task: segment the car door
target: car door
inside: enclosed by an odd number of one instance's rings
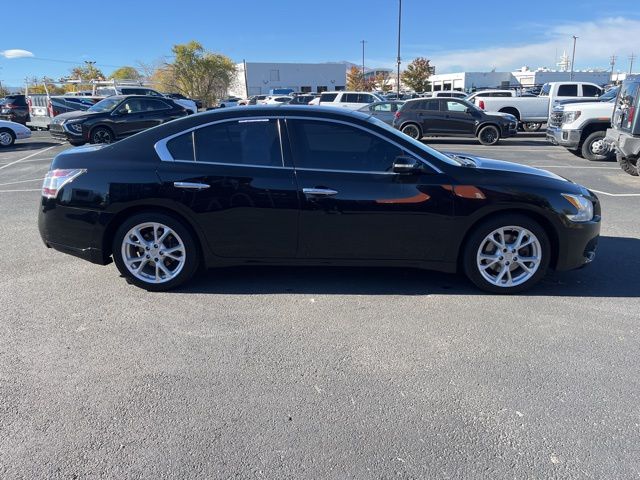
[[[474,115],[476,110],[469,109],[468,105],[458,100],[446,99],[442,99],[440,104],[445,112],[445,122],[446,132],[456,135],[474,135],[476,123],[478,115]]]
[[[452,203],[449,191],[442,187],[444,176],[435,169],[423,174],[400,174],[392,171],[392,164],[401,155],[411,155],[397,143],[389,140],[374,126],[370,129],[359,125],[325,119],[287,118],[288,137],[301,199],[298,257],[310,259],[340,259],[344,260],[381,259],[394,260],[437,257],[442,254],[439,239],[452,215]]]
[[[416,116],[421,125],[422,131],[424,135],[435,134],[440,134],[446,132],[445,112],[440,110],[440,100],[435,99],[420,101],[416,111]]]
[[[133,97],[129,98],[125,98],[109,117],[112,122],[112,127],[117,137],[122,138],[140,132],[146,128],[146,121],[143,114],[144,110],[143,99],[138,97]]]
[[[299,208],[298,194],[293,168],[284,166],[281,147],[279,120],[271,118],[246,118],[225,120],[168,138],[158,144],[157,150],[164,161],[158,170],[167,199],[178,203],[190,212],[202,229],[212,251],[219,257],[232,258],[292,258],[296,257]]]

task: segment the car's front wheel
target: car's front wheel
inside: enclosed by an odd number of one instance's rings
[[[482,145],[493,145],[497,144],[500,139],[500,133],[497,127],[492,125],[489,125],[482,128],[478,133],[478,139]]]
[[[15,142],[16,137],[14,133],[10,129],[2,128],[4,129],[0,129],[0,147],[7,147],[12,146]]]
[[[602,131],[598,131],[590,134],[584,141],[581,148],[581,153],[584,158],[590,161],[600,161],[611,160],[613,155],[609,146],[605,141],[606,132]]]
[[[463,255],[463,264],[466,275],[476,286],[488,292],[506,294],[521,292],[530,288],[541,280],[546,273],[550,258],[550,244],[547,233],[538,223],[526,216],[509,214],[498,217],[482,224],[473,231],[466,243]]]
[[[164,291],[172,289],[188,281],[199,268],[200,256],[194,237],[182,223],[171,216],[159,213],[150,212],[135,215],[126,220],[117,230],[113,242],[112,250],[115,263],[120,272],[130,283],[150,291]]]

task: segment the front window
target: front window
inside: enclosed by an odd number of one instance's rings
[[[98,102],[89,108],[88,111],[95,112],[99,113],[110,112],[121,102],[122,98],[107,98]]]
[[[444,102],[446,107],[446,111],[453,112],[465,113],[468,107],[464,104],[460,102],[454,101],[448,101]]]

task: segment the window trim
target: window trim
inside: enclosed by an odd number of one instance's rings
[[[399,173],[382,171],[362,171],[297,167],[285,165],[284,145],[281,121],[294,120],[311,120],[341,124],[362,130],[392,144],[397,147],[407,155],[425,164],[437,173],[442,174],[442,170],[395,141],[368,128],[342,120],[310,116],[280,115],[278,116],[256,116],[227,118],[192,127],[158,140],[154,145],[154,149],[161,161],[185,163],[257,168],[264,168],[289,170],[335,172],[365,174],[399,175]],[[192,136],[196,130],[218,124],[245,121],[267,121],[272,120],[277,120],[278,135],[280,143],[280,147],[282,166],[272,166],[248,164],[238,164],[219,162],[198,162],[195,153],[195,136],[194,139],[194,160],[177,160],[173,158],[167,147],[167,143],[174,138],[191,132]],[[288,143],[292,141],[287,137]]]

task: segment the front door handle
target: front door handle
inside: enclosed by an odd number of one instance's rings
[[[174,187],[178,188],[194,190],[201,190],[210,188],[209,184],[202,183],[186,182],[174,182]]]
[[[303,193],[308,197],[328,196],[332,196],[337,195],[338,191],[330,189],[322,188],[303,188]]]

